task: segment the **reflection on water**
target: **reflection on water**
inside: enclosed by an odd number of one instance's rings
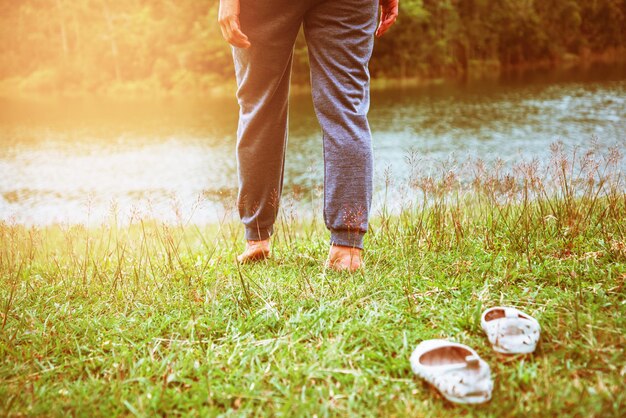
[[[118,102],[98,100],[32,100],[0,99],[0,219],[39,224],[55,222],[100,222],[116,205],[123,216],[134,212],[163,219],[173,219],[177,212],[197,222],[212,221],[233,211],[237,180],[234,154],[237,107],[235,98],[200,101]],[[548,159],[550,143],[560,140],[569,146],[588,145],[594,137],[602,145],[624,145],[626,129],[626,65],[562,72],[527,73],[520,77],[461,85],[452,83],[426,87],[377,91],[373,93],[370,120],[374,137],[377,188],[381,189],[385,170],[395,178],[407,178],[410,168],[405,161],[410,149],[420,157],[418,169],[426,174],[444,160],[473,156],[488,161],[501,158],[510,163],[533,157]],[[286,190],[297,191],[305,199],[319,195],[323,171],[321,138],[309,95],[292,97],[290,120],[291,127],[286,167]],[[380,192],[375,198],[375,205],[380,204]]]

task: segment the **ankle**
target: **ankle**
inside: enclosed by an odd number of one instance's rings
[[[359,248],[355,247],[344,246],[333,244],[331,244],[330,253],[331,257],[358,257],[360,258],[363,250]]]
[[[269,239],[257,240],[246,240],[246,244],[249,246],[262,246],[269,245],[270,243],[270,239],[268,238]]]
[[[331,245],[340,247],[362,249],[364,246],[364,240],[365,232],[358,230],[342,230],[330,229],[330,241]]]

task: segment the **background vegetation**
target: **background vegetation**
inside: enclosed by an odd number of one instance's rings
[[[0,4],[0,78],[3,90],[113,93],[126,92],[205,92],[233,82],[230,49],[221,38],[217,22],[217,0],[2,0]],[[453,77],[527,65],[548,64],[570,58],[617,57],[626,45],[626,0],[402,0],[400,17],[395,27],[378,42],[371,64],[372,75],[379,79]],[[293,80],[298,84],[306,84],[308,70],[305,43],[301,36],[297,41]]]

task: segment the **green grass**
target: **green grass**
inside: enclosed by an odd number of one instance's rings
[[[542,175],[531,165],[520,165],[510,173],[475,165],[476,177],[472,184],[459,183],[450,172],[436,179],[414,176],[410,183],[421,204],[407,204],[400,213],[379,212],[367,237],[366,271],[351,275],[325,271],[322,265],[327,253],[327,235],[319,218],[301,219],[295,213],[282,213],[274,241],[273,260],[239,268],[233,260],[243,244],[241,227],[231,223],[202,227],[182,222],[172,225],[137,219],[125,227],[113,220],[99,227],[57,226],[38,228],[0,223],[0,415],[93,416],[129,415],[446,416],[620,416],[626,409],[624,335],[626,327],[626,193],[615,156],[597,156],[598,166],[555,158]],[[496,382],[491,403],[470,407],[452,405],[411,373],[408,357],[419,340],[444,337],[473,346],[490,365]],[[494,353],[479,326],[480,313],[489,306],[513,304],[535,316],[542,325],[542,338],[535,354],[519,358],[501,358]]]

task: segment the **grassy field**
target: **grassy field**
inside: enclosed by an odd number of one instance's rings
[[[121,226],[113,216],[108,223],[90,229],[76,224],[39,228],[0,223],[0,415],[93,416],[213,415],[306,416],[620,416],[626,411],[625,375],[626,319],[626,192],[618,151],[575,150],[567,156],[557,143],[549,163],[526,162],[509,169],[475,162],[467,169],[474,172],[473,181],[460,181],[461,175],[447,168],[435,177],[413,175],[407,185],[409,199],[401,212],[379,211],[366,240],[366,271],[351,275],[323,270],[328,237],[319,218],[303,219],[296,212],[282,211],[275,236],[272,260],[249,266],[239,266],[233,261],[243,245],[240,225],[229,223],[201,227],[186,223],[166,224],[139,218]],[[453,406],[411,373],[408,357],[419,340],[444,337],[473,346],[490,365],[496,382],[491,403],[472,407]],[[542,339],[534,355],[514,358],[498,357],[491,349],[479,325],[480,313],[489,306],[515,304],[541,321]]]

